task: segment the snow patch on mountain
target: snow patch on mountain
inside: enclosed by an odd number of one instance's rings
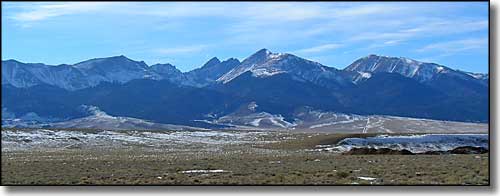
[[[282,73],[287,73],[284,71],[276,70],[260,69],[256,69],[251,71],[252,72],[252,76],[257,77],[267,77]]]
[[[136,118],[126,117],[112,116],[101,110],[95,106],[87,106],[85,105],[81,107],[87,110],[91,115],[86,117],[74,119],[68,121],[53,123],[49,125],[50,127],[61,128],[88,128],[111,129],[117,130],[132,129],[137,129],[141,130],[148,129],[179,130],[206,130],[201,128],[185,126],[181,125],[163,124],[151,122],[146,120]]]
[[[13,113],[9,112],[7,108],[2,108],[2,127],[38,127],[45,126],[53,122],[57,122],[62,120],[61,119],[49,117],[43,117],[34,112],[29,112],[23,115],[19,116],[17,116]]]
[[[428,81],[440,74],[447,74],[469,80],[475,79],[486,85],[489,75],[485,74],[464,72],[433,63],[426,63],[403,57],[394,57],[371,55],[357,60],[347,67],[343,71],[301,58],[291,54],[283,53],[273,53],[266,49],[262,49],[241,62],[237,59],[231,58],[221,62],[218,58],[214,57],[201,67],[189,72],[183,73],[171,64],[158,64],[149,66],[142,61],[135,61],[123,56],[90,59],[73,65],[59,65],[55,66],[38,63],[23,63],[13,60],[2,61],[2,84],[9,84],[15,87],[24,88],[42,84],[48,84],[72,91],[95,86],[103,82],[113,82],[124,83],[136,79],[168,80],[176,84],[199,87],[203,87],[216,82],[226,83],[246,72],[250,71],[254,77],[271,77],[278,74],[290,74],[292,78],[301,81],[308,81],[324,87],[336,87],[340,85],[348,85],[355,84],[369,79],[373,73],[382,72],[397,73],[423,82]]]
[[[295,125],[294,124],[286,121],[283,116],[279,115],[275,115],[265,112],[259,112],[257,113],[253,113],[245,115],[238,115],[232,114],[221,117],[213,121],[212,123],[221,125],[234,126],[241,126],[246,127],[250,126],[256,128],[289,128]]]
[[[283,53],[273,53],[266,49],[262,49],[244,60],[242,63],[217,79],[217,82],[220,82],[224,84],[229,82],[244,73],[250,71],[254,77],[268,77],[284,73],[292,75],[292,78],[302,81],[307,81],[322,85],[326,83],[331,84],[337,82],[347,82],[347,79],[343,76],[341,72],[333,68],[322,65],[318,63],[301,58],[291,54]],[[327,82],[322,82],[325,80],[330,80]]]
[[[295,124],[287,121],[285,119],[282,115],[278,114],[273,114],[266,112],[258,111],[258,104],[254,101],[247,104],[243,105],[235,111],[229,114],[216,118],[197,120],[195,121],[203,122],[215,125],[221,125],[230,127],[232,129],[286,129],[295,126]]]
[[[365,72],[359,72],[362,78],[369,78],[373,75],[371,73]]]
[[[445,74],[467,80],[474,79],[469,77],[470,75],[476,79],[482,78],[482,74],[477,74],[464,72],[433,63],[422,62],[403,57],[392,57],[373,55],[369,55],[369,56],[361,58],[355,61],[343,70],[356,72],[360,75],[352,77],[353,82],[356,83],[363,80],[362,73],[377,73],[381,72],[390,73],[395,73],[400,74],[406,77],[415,79],[421,82],[426,82],[441,74]]]
[[[256,102],[251,102],[250,105],[249,103],[247,108],[252,111],[255,111],[258,106]]]
[[[136,79],[146,79],[161,80],[165,79],[176,83],[180,83],[185,80],[182,73],[173,66],[169,64],[161,65],[157,65],[149,67],[142,61],[134,61],[124,56],[117,56],[113,57],[92,59],[78,63],[74,65],[68,65],[64,64],[55,66],[42,64],[24,63],[12,60],[2,61],[2,84],[10,84],[16,87],[25,88],[42,84],[46,84],[59,87],[71,91],[95,86],[103,82],[115,82],[124,83]]]
[[[418,72],[422,67],[429,66],[435,66],[430,64],[424,65],[424,63],[415,60],[402,57],[396,58],[398,57],[389,57],[373,55],[368,56],[360,59],[354,62],[345,69],[349,71],[366,72],[373,72],[371,73],[381,72],[398,73],[407,77],[413,77],[418,74]]]
[[[480,80],[485,80],[489,79],[489,74],[481,73],[475,73],[469,72],[465,72],[467,75],[468,73],[468,75]]]
[[[488,131],[487,124],[444,121],[426,119],[403,117],[380,115],[361,115],[315,110],[312,108],[307,107],[302,109],[301,109],[294,114],[295,119],[293,129],[296,130],[304,130],[322,132],[364,133],[393,133],[397,132],[402,133],[406,132],[417,133],[417,132],[424,133],[435,132],[448,133],[446,132],[463,133],[476,132],[483,133]]]

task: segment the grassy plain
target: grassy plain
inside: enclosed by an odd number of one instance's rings
[[[354,184],[397,185],[429,185],[433,184],[450,185],[489,185],[488,154],[476,155],[342,155],[330,152],[309,151],[317,145],[333,144],[346,137],[360,137],[373,136],[373,134],[351,134],[282,133],[263,136],[260,140],[273,140],[278,142],[253,142],[224,144],[213,146],[186,145],[171,149],[143,146],[129,146],[125,149],[114,146],[97,146],[81,148],[44,148],[25,150],[2,150],[2,185],[26,184],[77,185],[95,184],[104,185],[350,185]]]

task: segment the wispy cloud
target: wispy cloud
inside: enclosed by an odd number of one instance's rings
[[[417,24],[417,26],[409,28],[402,28],[390,31],[378,31],[366,33],[362,33],[352,37],[351,40],[352,41],[392,40],[396,39],[401,40],[405,40],[423,37],[442,35],[463,33],[484,30],[488,28],[488,20],[464,20],[458,19],[454,20],[440,19],[428,19],[421,22],[423,24]]]
[[[50,18],[66,15],[82,13],[101,10],[109,6],[113,5],[113,3],[107,2],[66,2],[62,3],[36,3],[29,7],[25,6],[25,10],[21,12],[15,14],[10,17],[13,19],[22,22],[32,22],[44,20]]]
[[[330,44],[326,44],[313,47],[309,48],[306,48],[295,51],[297,53],[317,53],[332,50],[342,47],[342,44],[339,44],[334,43]]]
[[[44,43],[56,43],[62,34],[70,37],[63,43],[70,43],[73,38],[100,40],[100,48],[116,48],[123,53],[131,51],[130,40],[145,39],[144,43],[136,44],[142,56],[149,55],[153,58],[183,58],[182,64],[198,64],[192,60],[209,55],[232,55],[243,57],[254,49],[265,48],[280,52],[288,51],[307,57],[322,56],[326,64],[346,64],[338,55],[343,54],[345,58],[372,53],[390,53],[395,52],[399,55],[428,55],[424,51],[434,51],[438,53],[463,51],[469,48],[477,48],[476,43],[469,41],[472,46],[464,46],[457,41],[445,44],[432,42],[447,40],[459,40],[472,37],[485,37],[488,29],[487,3],[401,2],[250,2],[119,2],[68,2],[26,3],[8,2],[3,4],[2,13],[12,32],[21,31],[10,35],[34,32],[41,32],[52,35]],[[18,28],[14,27],[32,27],[32,29]],[[39,40],[35,35],[29,39]],[[74,41],[74,45],[80,45],[79,41]],[[116,31],[120,31],[119,35],[114,36]],[[173,48],[163,45],[169,43]],[[454,49],[455,45],[462,49]],[[200,43],[208,45],[196,45]]]
[[[217,2],[207,3],[180,2],[168,3],[159,3],[155,2],[145,3],[129,2],[125,3],[105,2],[64,2],[62,3],[35,3],[24,6],[19,12],[15,13],[10,17],[25,26],[37,22],[53,18],[77,14],[92,13],[113,14],[131,16],[146,16],[177,21],[187,18],[197,18],[216,17],[228,20],[228,28],[223,31],[226,40],[237,43],[252,43],[266,38],[260,35],[268,35],[269,39],[283,41],[305,38],[312,36],[329,34],[333,32],[343,32],[349,35],[348,41],[368,41],[389,42],[394,39],[403,41],[417,37],[468,32],[484,29],[488,26],[487,20],[463,20],[459,19],[453,20],[437,18],[424,18],[414,19],[411,13],[425,12],[434,9],[432,6],[413,8],[407,4],[388,3],[352,4],[344,4],[340,3],[334,4],[324,2],[314,3],[283,3],[279,2],[261,3],[221,3]],[[165,26],[165,20],[160,23],[151,27]],[[363,20],[363,25],[357,25],[359,20]],[[385,46],[379,42],[378,46]],[[396,45],[397,43],[384,45]]]
[[[390,40],[384,41],[386,40],[378,41],[372,41],[376,43],[373,43],[364,48],[365,49],[370,49],[381,48],[393,46],[396,46],[404,42],[402,41],[404,40],[399,40],[395,39],[397,40]]]
[[[203,51],[205,49],[209,46],[207,45],[193,45],[191,46],[186,46],[167,48],[160,48],[153,50],[157,53],[164,55],[175,55],[190,54]]]
[[[454,41],[441,42],[427,45],[423,47],[416,50],[418,52],[440,52],[446,55],[455,54],[453,53],[468,51],[478,49],[482,49],[487,48],[488,44],[488,39],[486,38],[468,38],[470,39],[452,40]]]
[[[331,11],[335,11],[331,13],[333,17],[339,18],[350,17],[371,16],[380,14],[384,14],[404,11],[409,9],[409,8],[405,6],[401,6],[394,4],[367,4],[363,5],[364,4],[356,6],[348,7],[339,7],[335,9],[337,10],[328,10]]]
[[[325,33],[329,30],[335,29],[337,30],[341,28],[345,25],[347,30],[352,23],[348,22],[351,19],[358,19],[375,15],[383,15],[391,11],[395,11],[399,9],[404,9],[405,7],[388,4],[354,5],[347,6],[342,4],[334,4],[322,2],[318,3],[275,3],[253,4],[236,9],[237,13],[231,15],[239,21],[230,29],[236,33],[252,33],[256,31],[265,31],[280,28],[285,31],[281,32],[284,36],[290,36],[291,34],[289,30],[297,27],[303,36],[308,36],[316,34]],[[235,10],[233,7],[225,10]],[[313,21],[315,23],[307,23]]]

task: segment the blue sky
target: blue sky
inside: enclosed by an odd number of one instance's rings
[[[135,60],[143,60],[150,65],[156,63],[172,63],[184,72],[201,66],[206,61],[215,56],[221,59],[235,57],[242,60],[263,47],[275,52],[287,52],[334,67],[342,69],[358,58],[372,54],[410,58],[422,61],[439,63],[455,69],[486,73],[488,69],[488,2],[307,2],[114,2],[61,2],[43,3],[21,2],[2,2],[2,59],[15,59],[24,62],[39,62],[49,64],[75,63],[92,58],[124,55]]]

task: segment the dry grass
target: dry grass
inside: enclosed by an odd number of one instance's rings
[[[279,141],[274,143],[250,143],[220,146],[215,150],[209,151],[205,148],[190,145],[186,145],[179,149],[169,149],[134,146],[127,148],[110,148],[106,146],[96,146],[91,148],[30,150],[24,151],[2,151],[2,185],[29,184],[103,184],[176,185],[218,184],[231,185],[304,185],[322,184],[333,185],[368,184],[388,184],[407,185],[424,184],[459,185],[489,185],[488,154],[476,155],[362,155],[354,156],[337,154],[329,152],[314,152],[305,150],[320,145],[334,144],[347,137],[370,137],[376,134],[293,133],[277,133],[257,138],[260,141]],[[220,173],[181,173],[188,170],[225,170]],[[375,180],[365,180],[357,177],[371,177]]]
[[[372,137],[378,135],[374,133],[364,134],[360,134],[352,133],[354,134],[336,133],[321,133],[313,134],[301,133],[297,133],[293,135],[293,139],[289,139],[278,141],[280,142],[266,144],[259,146],[262,148],[274,149],[285,150],[290,150],[313,149],[317,145],[330,145],[335,144],[346,138],[358,137],[359,138]]]
[[[346,156],[329,153],[282,152],[274,153],[260,153],[245,151],[229,153],[173,153],[142,151],[89,151],[68,150],[60,152],[42,152],[2,153],[2,184],[6,185],[19,184],[150,184],[173,185],[216,184],[349,184],[353,183],[366,184],[451,184],[455,185],[468,184],[481,185],[488,184],[488,155],[421,155],[417,156],[405,155],[378,155]],[[186,174],[180,172],[188,170],[217,170],[222,169],[224,173],[200,173]],[[358,177],[372,177],[377,179],[372,181],[358,179]]]

